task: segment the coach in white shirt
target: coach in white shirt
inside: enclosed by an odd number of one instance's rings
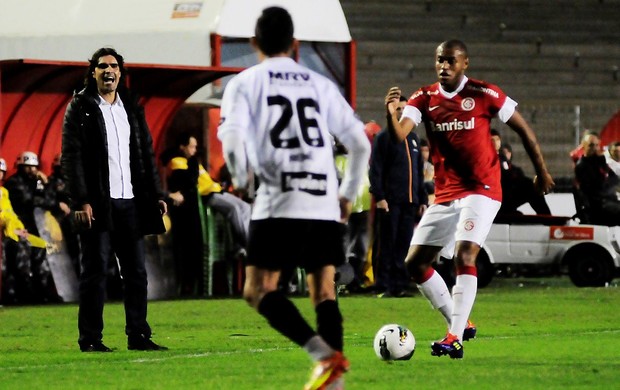
[[[80,232],[82,251],[78,324],[79,334],[78,343],[82,352],[112,352],[102,341],[107,262],[115,254],[119,261],[123,280],[128,350],[158,350],[167,349],[151,341],[151,330],[147,320],[147,279],[143,235],[164,232],[161,215],[167,211],[155,162],[150,132],[144,116],[144,110],[124,85],[126,74],[123,57],[111,48],[102,48],[93,53],[85,78],[83,90],[75,94],[66,111],[63,126],[62,168],[66,175],[68,187]]]

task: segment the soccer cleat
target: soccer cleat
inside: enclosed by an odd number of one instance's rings
[[[350,364],[342,352],[336,351],[332,356],[317,363],[312,371],[310,379],[304,386],[304,390],[322,390],[331,389],[330,385],[333,383],[337,384],[343,373],[348,371]],[[334,387],[337,389],[340,387]]]
[[[468,319],[466,328],[464,330],[463,334],[462,341],[468,341],[475,338],[476,337],[477,329],[474,323],[469,320]]]
[[[439,356],[448,355],[453,359],[459,359],[463,358],[463,348],[461,343],[457,336],[450,333],[449,332],[443,340],[432,343],[431,348],[431,355],[435,356]]]

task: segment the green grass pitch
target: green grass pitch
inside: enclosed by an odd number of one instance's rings
[[[464,344],[465,358],[460,361],[430,356],[430,342],[444,336],[446,330],[442,319],[419,294],[410,298],[380,299],[370,296],[341,297],[339,301],[345,320],[345,352],[351,362],[351,371],[345,376],[348,390],[451,389],[618,389],[620,370],[620,290],[616,287],[596,289],[578,289],[564,282],[553,284],[534,282],[524,284],[494,282],[490,287],[479,291],[472,317],[478,327],[478,338]],[[171,348],[165,352],[127,351],[122,303],[106,304],[104,340],[116,352],[105,354],[87,354],[79,352],[76,340],[77,307],[72,304],[29,307],[0,307],[0,389],[301,389],[310,371],[311,362],[305,353],[273,330],[239,298],[150,302],[149,320],[153,328],[155,341]],[[411,328],[417,340],[416,353],[410,361],[386,363],[377,359],[372,348],[373,335],[383,324],[398,323]],[[295,301],[304,315],[313,323],[314,315],[307,298],[296,296]]]

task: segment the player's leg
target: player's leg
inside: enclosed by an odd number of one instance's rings
[[[459,212],[459,218],[456,228],[456,255],[454,259],[457,277],[455,285],[452,290],[453,306],[451,325],[447,336],[441,341],[433,343],[432,347],[434,355],[441,356],[447,354],[452,358],[463,358],[463,351],[461,343],[464,331],[468,326],[468,321],[476,297],[477,287],[476,257],[489,232],[501,203],[481,195],[471,195],[454,202]]]
[[[468,324],[468,320],[474,303],[477,292],[477,279],[476,258],[480,250],[480,246],[476,243],[469,241],[458,241],[456,247],[456,255],[454,259],[456,270],[456,282],[453,288],[452,295],[454,304],[451,324],[449,332],[454,335],[460,340],[463,340],[463,333]]]
[[[405,261],[410,275],[420,291],[429,301],[433,308],[437,309],[445,319],[448,326],[450,326],[453,306],[452,298],[449,290],[443,278],[433,269],[432,264],[445,246],[449,252],[453,245],[453,232],[458,215],[452,205],[433,204],[424,214],[411,239],[411,245]],[[451,252],[447,255],[451,257]]]
[[[277,289],[280,272],[263,269],[251,265],[246,267],[246,280],[243,295],[248,304],[258,311],[269,323],[273,328],[297,344],[303,346],[317,333],[310,327],[296,307],[282,292]]]
[[[318,334],[335,350],[343,351],[343,320],[336,299],[335,288],[334,284],[335,270],[335,266],[324,266],[308,274],[307,276],[310,298],[316,311],[317,329]]]

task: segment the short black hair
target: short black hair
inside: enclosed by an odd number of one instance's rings
[[[265,55],[269,56],[289,51],[293,43],[294,28],[291,16],[284,8],[278,7],[270,7],[263,10],[261,15],[256,22],[255,31],[255,37],[258,47]]]
[[[409,100],[405,97],[406,96],[400,95],[400,96],[399,101],[405,101],[405,102]]]
[[[501,138],[501,135],[499,131],[495,129],[492,128],[490,131],[491,136],[497,136]]]
[[[451,39],[443,42],[439,45],[439,47],[443,47],[445,49],[455,49],[460,50],[465,58],[468,58],[468,52],[467,47],[463,41],[455,39]]]
[[[184,146],[188,146],[192,137],[197,139],[199,139],[189,132],[182,132],[177,135],[176,140],[176,146],[179,147]]]
[[[499,149],[504,149],[510,152],[511,154],[512,152],[512,146],[508,143],[502,143],[501,148]]]

